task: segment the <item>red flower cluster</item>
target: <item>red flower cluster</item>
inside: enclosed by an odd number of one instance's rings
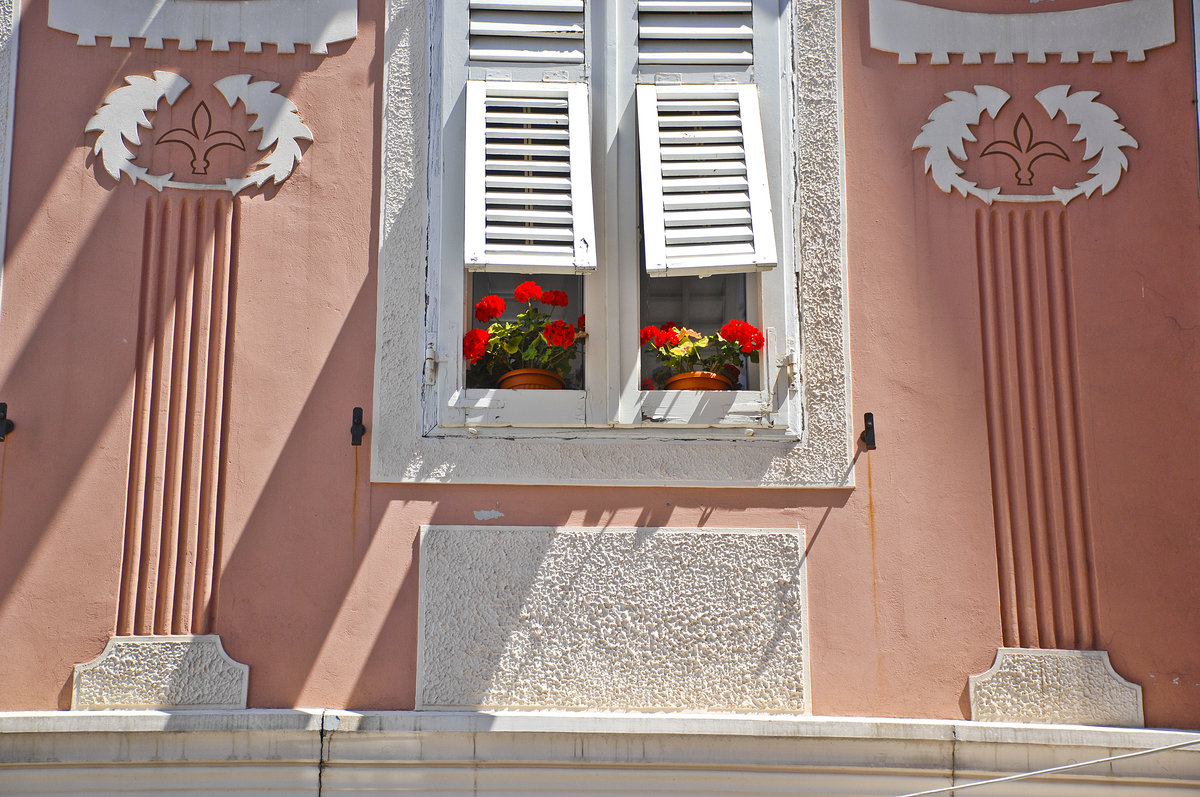
[[[644,345],[650,341],[655,348],[663,348],[676,345],[680,342],[680,337],[674,326],[662,328],[652,325],[642,328],[640,335],[640,345]]]
[[[471,329],[464,336],[463,348],[464,358],[469,362],[474,362],[480,359],[486,353],[486,346],[489,339],[489,334],[487,330],[475,329]]]
[[[576,324],[578,331],[582,332],[585,331],[585,315],[581,314],[578,318]]]
[[[565,292],[557,290],[549,290],[543,292],[541,296],[541,302],[547,305],[561,307],[566,307],[569,301],[567,294]]]
[[[562,320],[556,320],[545,325],[543,332],[543,336],[548,345],[555,346],[566,347],[570,346],[574,343],[576,335],[575,328],[570,324]]]
[[[522,303],[527,303],[543,299],[543,292],[541,287],[532,281],[526,281],[517,286],[514,293],[515,300]]]
[[[506,303],[501,297],[494,295],[489,295],[482,298],[475,306],[474,315],[477,321],[485,323],[502,315],[505,309]]]
[[[743,353],[750,353],[760,350],[765,342],[765,338],[757,328],[743,320],[733,319],[720,328],[719,333],[722,339],[739,345]]]

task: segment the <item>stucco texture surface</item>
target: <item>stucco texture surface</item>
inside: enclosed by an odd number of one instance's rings
[[[746,532],[710,530],[432,527],[422,530],[421,651],[418,698],[422,707],[561,708],[620,710],[663,709],[802,713],[805,709],[804,588],[800,559],[803,538],[795,532]]]

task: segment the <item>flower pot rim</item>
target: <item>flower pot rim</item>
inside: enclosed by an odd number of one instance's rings
[[[724,383],[730,390],[733,386],[733,381],[727,377],[721,374],[711,371],[697,370],[676,374],[670,377],[666,380],[665,385],[668,386],[673,382],[687,378],[705,378],[714,379]]]

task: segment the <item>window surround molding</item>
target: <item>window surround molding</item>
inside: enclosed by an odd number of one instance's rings
[[[440,126],[438,71],[441,65],[440,4],[427,7],[389,0],[385,39],[378,312],[375,403],[373,413],[372,480],[378,482],[497,483],[623,485],[822,487],[852,487],[852,453],[845,259],[845,219],[840,50],[840,0],[807,0],[782,6],[791,14],[793,75],[794,122],[791,130],[795,181],[794,213],[784,221],[792,226],[800,327],[793,377],[800,388],[798,440],[750,427],[722,431],[723,439],[711,429],[553,430],[531,428],[463,429],[461,435],[424,436],[430,426],[419,397],[436,373],[437,355],[425,341],[427,269],[439,266],[430,256],[431,207],[441,177]]]

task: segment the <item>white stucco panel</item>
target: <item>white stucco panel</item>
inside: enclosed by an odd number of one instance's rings
[[[795,530],[747,530],[437,526],[421,529],[420,638],[417,708],[474,708],[734,711],[804,713],[808,711],[805,578],[802,565],[803,533]]]
[[[110,38],[112,47],[130,47],[130,38],[145,38],[147,49],[163,48],[163,40],[177,40],[181,50],[195,49],[198,41],[210,41],[214,51],[228,50],[231,43],[245,43],[247,52],[259,52],[264,44],[275,45],[281,53],[291,53],[298,44],[308,45],[312,53],[325,54],[329,44],[355,39],[357,31],[357,0],[127,0],[49,0],[49,27],[77,35],[80,46],[95,46],[99,37]]]

